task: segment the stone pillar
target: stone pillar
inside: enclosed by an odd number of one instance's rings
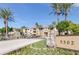
[[[51,33],[51,44],[54,48],[56,45],[56,33],[54,29],[53,30]]]
[[[47,40],[47,46],[52,48],[56,47],[56,41],[55,43],[56,39],[56,29],[54,28],[51,32],[50,36],[46,38]]]

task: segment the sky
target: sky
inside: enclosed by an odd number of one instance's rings
[[[2,4],[4,3],[1,4],[0,2],[0,8],[10,8],[11,12],[12,11],[14,17],[14,21],[16,22],[9,22],[9,27],[12,27],[19,28],[23,26],[29,27],[33,27],[35,24],[37,22],[42,25],[45,26],[50,25],[53,21],[57,21],[57,18],[52,9],[50,6],[50,4],[44,3],[30,3],[32,4],[28,3],[23,4],[25,3],[8,3]],[[68,15],[68,18],[66,19],[73,21],[71,22],[78,23],[79,25],[79,4],[74,4],[74,7],[73,7]],[[0,20],[0,27],[4,27],[3,19],[1,17]],[[60,16],[60,18],[59,16],[60,20],[64,20],[64,16]],[[50,16],[49,13],[51,12],[53,12]]]

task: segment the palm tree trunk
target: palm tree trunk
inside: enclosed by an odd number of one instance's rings
[[[6,31],[5,36],[7,39],[8,37],[8,21],[6,19],[5,24],[5,33]]]
[[[65,22],[67,19],[67,14],[65,14]]]
[[[57,14],[57,25],[59,22],[59,14]]]

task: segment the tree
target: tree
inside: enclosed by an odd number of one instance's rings
[[[8,27],[8,32],[9,32],[13,31],[13,28],[12,27]]]
[[[40,36],[41,36],[42,30],[43,28],[44,27],[36,22],[35,24],[37,29],[38,28],[40,32]]]
[[[79,24],[76,24],[74,29],[73,27],[73,31],[75,35],[76,34],[79,35]]]
[[[66,16],[65,17],[65,20],[67,20],[68,13],[69,13],[71,8],[73,4],[74,3],[63,3],[62,6],[62,15]]]
[[[39,26],[39,25],[36,21],[35,25],[37,29]]]
[[[4,27],[0,29],[0,33],[3,35],[5,32],[5,28]]]
[[[67,28],[70,30],[72,30],[73,34],[79,34],[79,24],[76,24],[72,22],[70,22],[70,26]]]
[[[60,36],[60,32],[64,31],[68,31],[69,23],[69,21],[63,21],[59,22],[57,26],[56,26],[59,32],[59,34]]]
[[[25,26],[20,27],[23,29],[23,28],[26,29],[28,28]]]
[[[13,21],[13,15],[10,9],[7,9],[3,8],[5,9],[0,9],[0,17],[4,19],[5,31],[6,32],[5,37],[8,38],[8,21]]]
[[[52,11],[49,15],[53,13],[54,12],[55,15],[57,15],[57,20],[59,23],[59,17],[62,11],[62,4],[58,3],[52,3],[51,6],[53,8],[53,12]]]
[[[36,22],[35,24],[37,29],[38,28],[40,30],[44,29],[43,28],[43,26],[39,24]]]
[[[48,28],[48,29],[52,30],[56,25],[56,22],[51,22],[53,23],[49,25]]]
[[[5,28],[4,27],[0,29],[0,32],[1,34],[5,33]],[[14,31],[13,30],[13,28],[8,27],[8,32]]]
[[[60,14],[64,15],[65,16],[65,20],[67,20],[67,17],[69,13],[71,8],[73,5],[73,3],[52,3],[51,6],[52,7],[55,14],[57,15],[57,19],[59,22],[59,18]],[[52,14],[53,12],[49,13]]]

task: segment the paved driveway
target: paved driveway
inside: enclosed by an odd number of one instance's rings
[[[14,50],[19,49],[30,44],[43,40],[44,39],[18,39],[16,40],[12,40],[4,41],[0,41],[0,55],[3,54],[5,54],[9,52]]]

